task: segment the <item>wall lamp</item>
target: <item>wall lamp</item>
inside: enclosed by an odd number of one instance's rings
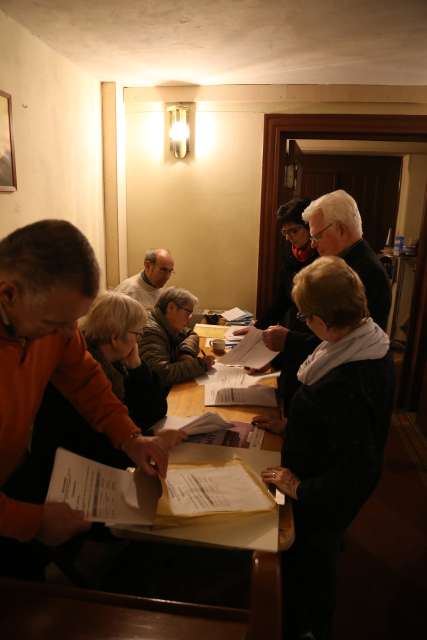
[[[166,107],[169,118],[169,128],[168,126],[170,152],[176,159],[182,159],[186,157],[190,150],[190,116],[191,104],[187,103],[177,103]]]

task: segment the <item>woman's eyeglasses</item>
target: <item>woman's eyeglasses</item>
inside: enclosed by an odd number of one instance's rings
[[[129,329],[128,333],[130,333],[136,335],[138,340],[140,340],[141,339],[143,335],[143,331],[130,331]]]
[[[289,228],[282,227],[281,230],[281,234],[286,238],[292,238],[296,236],[304,227],[302,225]]]
[[[183,310],[190,316],[193,314],[193,309],[189,309],[183,306],[177,304],[177,307]]]

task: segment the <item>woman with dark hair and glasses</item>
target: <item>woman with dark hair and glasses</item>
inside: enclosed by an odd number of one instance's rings
[[[107,291],[98,297],[80,324],[80,329],[86,340],[87,348],[103,369],[111,383],[113,392],[128,408],[131,417],[145,434],[153,424],[165,416],[167,409],[166,392],[157,377],[141,359],[138,350],[138,342],[142,337],[147,316],[143,306],[128,295],[114,291]],[[49,480],[56,449],[62,447],[84,456],[112,466],[127,468],[131,463],[129,458],[122,452],[114,448],[103,434],[96,433],[53,385],[48,385],[40,408],[35,420],[32,443],[32,452],[45,462],[41,467]]]
[[[282,237],[285,241],[283,246],[279,277],[279,284],[272,304],[269,308],[257,321],[255,327],[266,330],[270,325],[281,324],[291,330],[307,331],[305,325],[297,320],[296,314],[297,310],[291,296],[293,277],[302,269],[318,257],[318,253],[311,245],[309,229],[308,224],[302,219],[302,214],[312,200],[304,198],[295,198],[280,206],[277,212],[277,218]]]
[[[299,367],[298,378],[301,383],[291,402],[283,445],[283,467],[268,468],[261,474],[265,482],[276,486],[293,500],[296,539],[294,544],[284,557],[285,602],[288,640],[307,638],[325,640],[330,638],[335,599],[335,575],[337,554],[345,531],[376,486],[380,477],[384,448],[391,417],[394,389],[394,372],[387,334],[369,317],[364,287],[359,277],[340,257],[322,257],[301,271],[295,278],[292,294],[300,315],[321,342],[313,352]]]
[[[152,312],[150,312],[141,342],[140,351],[144,360],[159,377],[162,384],[168,388],[174,384],[192,379],[204,373],[214,365],[214,358],[210,356],[199,356],[199,338],[196,333],[189,328],[188,324],[193,312],[194,306],[198,303],[198,299],[186,289],[170,287],[162,292]]]

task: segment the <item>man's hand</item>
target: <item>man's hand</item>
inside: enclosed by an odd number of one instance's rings
[[[277,434],[283,434],[285,429],[287,420],[284,418],[280,419],[274,418],[270,418],[265,416],[259,415],[255,415],[251,422],[254,426],[271,432]]]
[[[138,346],[137,342],[133,348],[130,354],[120,362],[124,365],[129,369],[134,369],[140,366],[141,364],[141,359],[139,355]]]
[[[274,325],[263,331],[263,340],[266,347],[273,351],[282,351],[284,347],[287,336],[289,332],[287,328],[280,325]]]
[[[183,429],[175,430],[177,429],[164,429],[158,432],[157,438],[161,441],[161,446],[168,452],[173,448],[178,445],[185,440],[188,436],[187,432]]]
[[[140,435],[140,436],[129,438],[122,444],[122,449],[133,461],[137,466],[141,467],[144,472],[152,476],[158,474],[163,477],[166,476],[168,461],[168,453],[171,447],[172,436],[160,436],[148,437]],[[181,436],[173,436],[173,441],[177,443],[186,437],[185,431]]]
[[[85,520],[83,511],[73,510],[67,503],[46,503],[43,508],[43,513],[41,526],[36,537],[37,540],[48,546],[57,546],[64,543],[77,534],[87,531],[91,528],[92,523]]]
[[[261,473],[262,480],[267,484],[274,484],[281,492],[297,500],[297,489],[300,483],[300,481],[289,469],[281,467],[274,467],[272,468],[268,468]]]

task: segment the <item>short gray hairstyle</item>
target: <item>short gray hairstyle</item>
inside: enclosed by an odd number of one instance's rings
[[[160,309],[165,314],[169,303],[174,302],[177,306],[182,307],[190,305],[194,308],[198,303],[198,298],[186,289],[174,287],[168,287],[162,292],[157,301],[155,307]]]
[[[157,250],[155,249],[148,249],[146,253],[144,258],[144,262],[147,261],[152,263],[155,264],[157,260]]]
[[[147,315],[145,309],[138,301],[123,293],[115,291],[106,291],[97,297],[86,316],[80,322],[80,328],[85,337],[90,341],[96,345],[105,344],[109,343],[113,337],[124,337],[130,331],[141,331],[147,319]]]
[[[156,249],[151,248],[147,250],[144,258],[144,262],[148,261],[149,262],[153,264],[156,264],[158,256],[159,251],[164,251],[170,255],[170,251],[167,249],[160,249],[158,248]]]
[[[361,238],[363,234],[361,218],[356,201],[345,191],[340,189],[324,195],[313,201],[304,211],[302,215],[303,220],[308,223],[314,212],[320,208],[322,210],[325,225],[330,224],[335,222],[340,223]]]

